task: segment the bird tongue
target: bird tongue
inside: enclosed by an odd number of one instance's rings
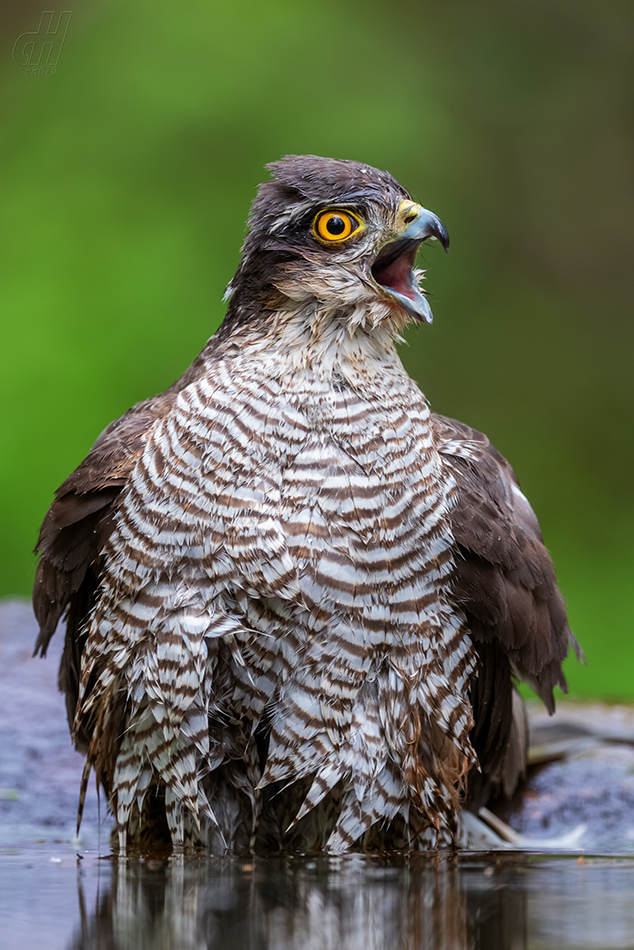
[[[417,299],[420,293],[412,271],[420,242],[416,241],[397,241],[385,246],[381,251],[371,268],[374,279],[377,283],[402,295],[413,301]]]

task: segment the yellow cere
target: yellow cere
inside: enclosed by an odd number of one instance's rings
[[[399,206],[399,214],[404,225],[408,225],[418,218],[422,210],[423,210],[419,204],[410,200],[404,199]]]
[[[319,213],[315,219],[313,226],[313,232],[322,241],[331,243],[343,241],[360,229],[361,221],[351,212],[340,209],[329,209]]]

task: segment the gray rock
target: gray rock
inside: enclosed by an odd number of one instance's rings
[[[84,758],[72,749],[63,696],[57,690],[57,673],[63,638],[59,633],[53,638],[46,659],[32,657],[37,631],[37,625],[29,602],[13,599],[0,602],[0,847],[10,847],[36,841],[74,840],[78,797]],[[80,839],[82,845],[97,844],[99,837],[99,808],[94,782],[90,782]],[[107,846],[110,824],[108,820],[101,825],[101,846]],[[106,818],[105,801],[102,794],[101,817]]]

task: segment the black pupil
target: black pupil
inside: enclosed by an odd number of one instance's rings
[[[346,225],[344,220],[338,216],[331,216],[326,223],[326,228],[329,233],[333,235],[340,235],[345,229]]]

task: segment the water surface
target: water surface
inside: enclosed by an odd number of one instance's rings
[[[634,947],[634,861],[628,858],[531,856],[523,854],[410,856],[401,858],[352,855],[341,857],[284,856],[248,861],[226,858],[122,860],[85,851],[81,857],[61,846],[0,853],[0,946],[18,950],[98,948],[104,950],[254,948],[282,950],[471,950],[554,950],[560,948],[603,950]]]

